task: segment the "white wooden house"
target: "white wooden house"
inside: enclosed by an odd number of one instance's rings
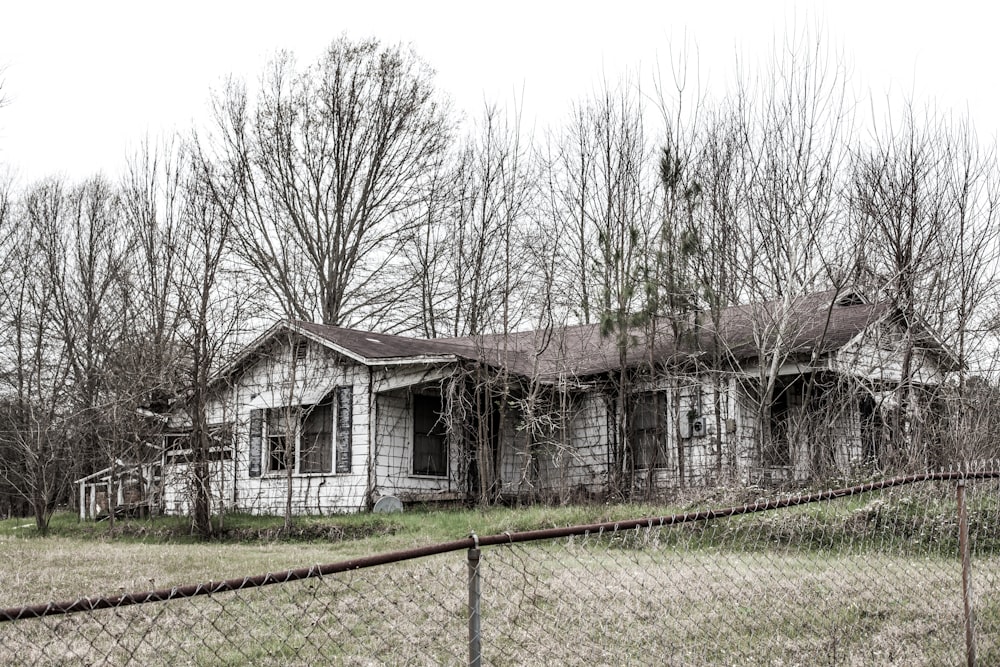
[[[686,485],[791,481],[807,477],[823,466],[843,471],[877,454],[905,368],[908,387],[940,387],[958,362],[926,329],[901,324],[899,312],[889,304],[868,304],[854,294],[826,292],[788,301],[728,308],[716,314],[689,313],[669,327],[664,320],[623,337],[602,334],[596,324],[492,336],[428,340],[298,322],[279,322],[250,344],[218,374],[208,420],[220,435],[211,461],[216,509],[280,515],[289,499],[295,514],[362,511],[387,495],[409,502],[471,499],[482,493],[488,477],[495,496],[569,497],[576,494],[602,494],[625,478],[630,490],[664,491]],[[164,511],[187,512],[189,465],[182,452],[164,452]]]

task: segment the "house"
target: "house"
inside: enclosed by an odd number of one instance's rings
[[[575,325],[501,335],[443,339],[418,339],[294,321],[279,322],[248,345],[217,374],[208,420],[217,435],[210,462],[215,508],[267,514],[319,514],[365,510],[387,495],[409,502],[520,497],[568,499],[576,495],[662,493],[685,486],[724,483],[786,483],[877,461],[900,436],[916,437],[927,392],[945,387],[948,374],[959,367],[958,361],[926,327],[905,324],[901,311],[887,303],[869,303],[852,291],[840,291],[663,318],[626,331],[602,335],[599,325]],[[189,510],[190,463],[181,452],[166,451],[163,460],[163,510],[177,513]]]

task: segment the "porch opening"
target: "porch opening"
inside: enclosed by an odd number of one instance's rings
[[[413,422],[414,426],[413,445],[413,464],[412,471],[414,475],[446,477],[448,473],[448,452],[443,403],[440,395],[413,394]]]

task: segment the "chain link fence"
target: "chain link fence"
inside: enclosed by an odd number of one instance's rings
[[[806,496],[787,496],[734,507],[624,522],[488,536],[279,573],[142,593],[0,610],[0,660],[3,664],[334,665],[436,664],[899,665],[1000,664],[1000,472],[928,474]]]

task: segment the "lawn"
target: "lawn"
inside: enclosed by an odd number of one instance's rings
[[[39,538],[30,519],[0,520],[0,558],[5,565],[0,572],[1,607],[143,590],[278,571],[466,538],[474,531],[481,535],[599,522],[670,513],[675,509],[657,505],[625,505],[541,506],[460,510],[422,510],[389,515],[360,514],[297,518],[291,534],[283,534],[281,518],[240,515],[226,516],[219,537],[206,541],[192,535],[187,519],[175,517],[120,521],[111,529],[107,523],[81,522],[72,514],[62,512],[53,518],[48,536]]]
[[[590,664],[933,665],[962,663],[964,648],[960,572],[954,561],[857,554],[822,556],[816,553],[696,551],[685,553],[651,543],[628,549],[596,539],[484,549],[482,565],[482,648],[487,664]],[[306,581],[199,598],[0,624],[0,648],[5,663],[58,664],[90,661],[111,664],[463,664],[467,655],[467,566],[464,551]],[[981,664],[996,664],[999,635],[995,618],[978,625]],[[996,608],[996,590],[978,597]],[[996,571],[1000,561],[981,561],[978,566]],[[260,554],[267,563],[279,553]],[[166,550],[165,561],[177,554]]]
[[[962,590],[954,517],[946,492],[935,494],[896,493],[679,527],[630,530],[482,549],[482,648],[486,664],[572,664],[947,665],[965,662]],[[468,658],[468,563],[462,551],[292,583],[197,598],[0,624],[0,662],[7,664],[463,664]],[[116,531],[59,517],[49,538],[37,538],[22,523],[0,522],[1,607],[179,585],[287,569],[462,538],[474,529],[480,535],[670,513],[672,508],[632,505],[412,512],[399,515],[304,518],[292,536],[277,536],[278,520],[227,516],[225,540],[202,542],[188,536],[185,523],[167,519],[118,525]],[[974,541],[973,580],[976,640],[981,664],[1000,664],[1000,556],[995,549],[996,503],[971,508]]]

